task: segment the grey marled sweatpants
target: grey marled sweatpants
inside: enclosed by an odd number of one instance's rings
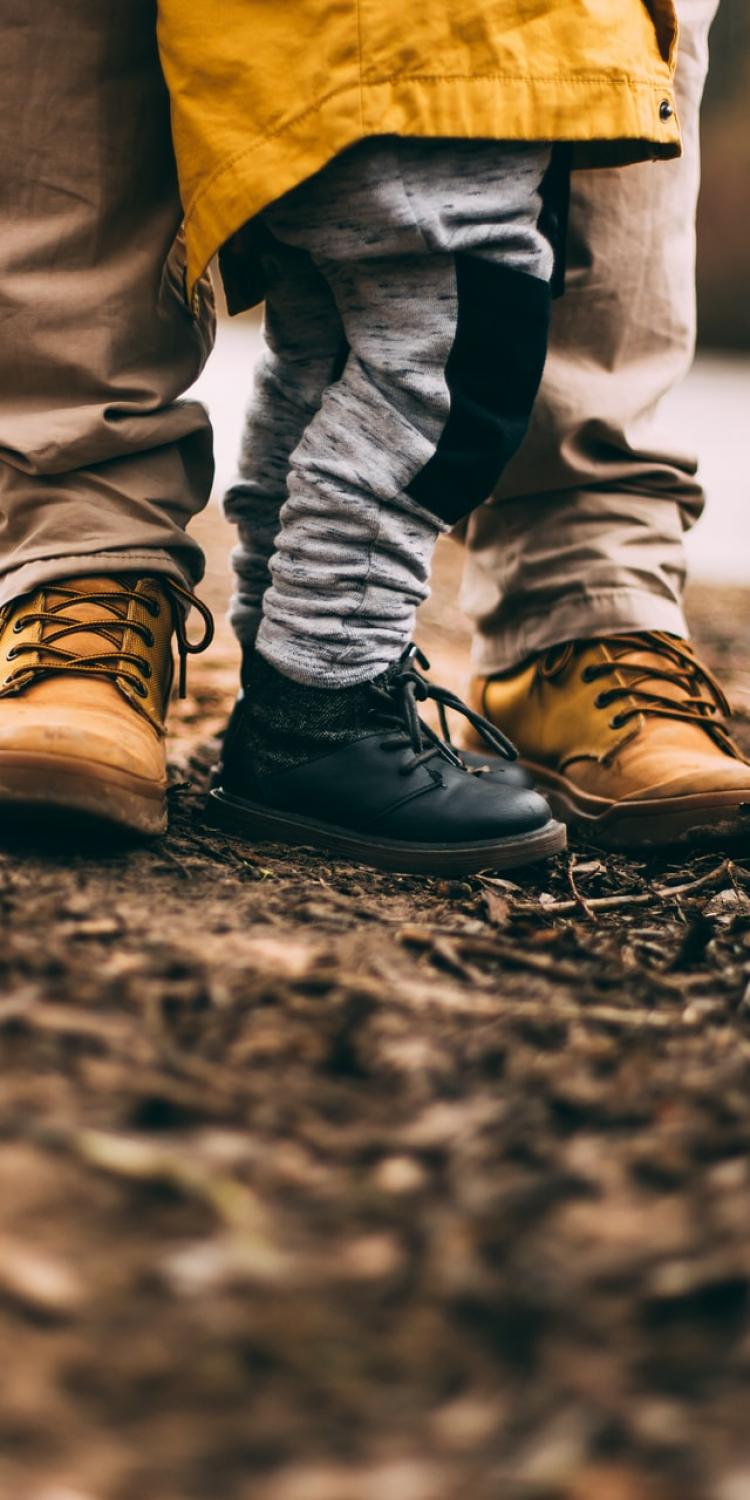
[[[295,681],[334,688],[372,679],[395,660],[410,638],[416,606],[425,598],[436,535],[484,500],[524,435],[544,363],[552,250],[540,227],[541,187],[551,154],[544,145],[379,139],[355,146],[255,220],[267,290],[265,333],[267,347],[248,414],[239,479],[227,495],[226,512],[239,528],[232,618],[239,637]]]

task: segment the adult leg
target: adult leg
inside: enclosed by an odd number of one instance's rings
[[[208,289],[201,287],[194,309],[185,304],[179,231],[181,215],[171,144],[168,103],[156,52],[154,0],[74,0],[51,8],[44,0],[0,0],[0,175],[5,213],[0,248],[3,331],[0,359],[0,798],[5,812],[56,809],[103,818],[149,833],[162,829],[166,820],[164,720],[171,682],[172,629],[182,637],[185,587],[202,574],[202,555],[184,528],[208,497],[212,475],[211,434],[202,406],[179,399],[200,370],[211,344],[212,314]]]
[[[185,533],[186,523],[206,502],[212,478],[211,430],[202,406],[179,399],[201,370],[212,340],[212,310],[205,286],[194,311],[186,305],[181,275],[180,206],[171,144],[169,106],[156,52],[154,0],[109,0],[102,6],[79,0],[51,7],[46,0],[2,0],[0,10],[0,112],[3,231],[0,237],[0,297],[4,310],[0,349],[0,605],[47,579],[133,566],[194,583],[203,571],[200,549]]]
[[[574,173],[568,278],[565,296],[554,306],[548,366],[527,439],[488,503],[468,522],[463,604],[475,623],[474,662],[477,673],[501,671],[560,641],[630,630],[659,630],[686,635],[682,598],[685,576],[683,532],[699,516],[703,501],[693,454],[672,443],[660,423],[659,402],[688,370],[695,348],[695,217],[699,177],[699,109],[707,68],[707,36],[719,0],[680,0],[682,38],[677,83],[685,150],[682,160],[618,170]]]
[[[693,458],[668,446],[659,422],[659,401],[690,365],[695,341],[695,213],[699,174],[699,108],[707,67],[707,38],[718,0],[681,0],[682,44],[678,81],[685,146],[682,162],[575,178],[568,294],[558,306],[546,378],[527,444],[492,499],[470,522],[465,601],[476,621],[474,701],[517,742],[526,765],[561,815],[599,843],[621,848],[747,833],[750,771],[728,734],[726,700],[689,645],[681,601],[686,569],[681,536],[703,505]]]

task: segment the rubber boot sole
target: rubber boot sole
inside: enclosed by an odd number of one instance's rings
[[[377,868],[402,873],[429,874],[469,874],[484,870],[509,870],[547,858],[566,848],[566,830],[561,823],[551,820],[541,828],[527,834],[501,839],[442,845],[387,839],[352,831],[327,823],[273,810],[235,797],[219,787],[209,793],[208,814],[212,822],[237,835],[246,836],[254,842],[269,842],[322,849]]]
[[[614,851],[640,850],[688,844],[733,842],[750,836],[750,788],[745,798],[735,790],[697,793],[670,798],[632,799],[614,803],[582,793],[565,778],[524,759],[523,764],[533,777],[537,788],[545,797],[556,816],[585,840]]]
[[[16,822],[31,816],[37,825],[47,812],[58,818],[82,817],[90,822],[113,826],[150,837],[165,832],[167,825],[166,784],[147,781],[123,770],[94,763],[29,752],[18,754],[0,753],[0,810]]]

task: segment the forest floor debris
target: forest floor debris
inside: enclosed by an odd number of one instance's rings
[[[201,786],[231,694],[235,661],[224,629],[214,659],[194,668],[190,701],[178,712],[170,836],[156,845],[4,844],[0,850],[0,1054],[0,1497],[4,1500],[499,1500],[736,1500],[750,1492],[750,849],[630,858],[576,845],[557,861],[513,877],[436,880],[381,875],[309,852],[256,847],[217,834],[203,819]],[[750,750],[750,595],[693,596],[699,638],[739,706],[739,733]],[[451,615],[455,562],[447,553],[423,637],[453,686],[460,686],[466,627]]]

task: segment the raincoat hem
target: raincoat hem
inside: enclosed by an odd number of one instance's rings
[[[579,143],[618,142],[618,160],[666,159],[681,155],[680,133],[674,98],[672,72],[665,62],[663,79],[582,75],[531,79],[500,73],[456,77],[421,75],[391,78],[366,78],[344,86],[264,135],[258,135],[221,164],[199,188],[185,210],[188,291],[192,300],[199,280],[214,255],[251,217],[324,167],[330,159],[361,139],[376,135],[566,141]]]

